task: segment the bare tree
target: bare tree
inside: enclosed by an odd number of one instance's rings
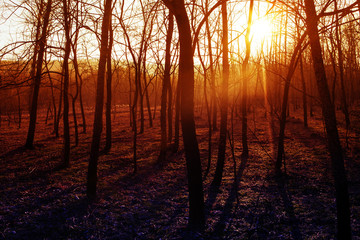
[[[29,127],[25,147],[29,148],[33,148],[34,137],[35,133],[37,115],[38,101],[39,91],[41,82],[43,63],[46,44],[49,23],[50,19],[50,15],[52,8],[52,0],[48,0],[46,7],[45,13],[44,14],[42,28],[41,32],[41,36],[38,42],[39,48],[36,65],[36,71],[34,80],[33,84],[33,88],[31,108],[30,115],[30,120]]]
[[[228,103],[229,64],[228,53],[229,52],[228,47],[228,22],[227,9],[227,5],[226,1],[223,1],[221,10],[223,29],[222,43],[223,51],[223,76],[221,99],[220,105],[221,105],[220,109],[221,113],[220,126],[220,133],[218,150],[218,154],[217,165],[214,178],[212,184],[218,187],[221,183],[225,159],[227,128]]]
[[[71,49],[70,26],[71,23],[69,11],[70,6],[68,0],[62,0],[63,9],[65,40],[64,56],[63,63],[63,71],[64,77],[63,75],[64,86],[63,91],[64,111],[63,115],[64,135],[63,159],[63,166],[68,168],[70,160],[70,140],[69,117],[69,103],[68,94],[70,77],[69,68],[69,60]]]
[[[87,196],[90,200],[94,200],[96,197],[97,173],[97,166],[99,154],[100,142],[102,127],[103,104],[104,100],[104,90],[106,67],[106,60],[108,49],[109,38],[110,18],[112,11],[112,0],[105,0],[105,3],[103,19],[101,31],[101,37],[100,56],[98,70],[97,81],[96,100],[93,132],[91,148],[88,170],[87,181]]]
[[[174,18],[172,13],[170,12],[168,16],[169,21],[168,26],[166,37],[165,63],[164,75],[163,80],[162,88],[161,103],[160,123],[161,125],[161,146],[159,160],[164,160],[166,156],[167,147],[166,116],[167,95],[169,94],[169,100],[172,96],[170,94],[169,89],[171,88],[170,81],[171,59],[171,44],[173,32],[174,24]],[[168,131],[171,131],[170,127]],[[170,101],[168,104],[171,105]]]
[[[242,117],[242,147],[243,145],[242,156],[244,157],[248,157],[249,152],[248,148],[247,135],[247,111],[248,105],[247,107],[248,81],[248,76],[247,78],[248,73],[247,71],[248,63],[250,56],[251,45],[250,36],[252,22],[252,18],[254,2],[253,0],[250,0],[249,13],[247,28],[245,38],[246,49],[246,53],[244,61],[242,67],[242,71],[244,76],[243,80],[242,99],[241,107]]]
[[[322,112],[325,123],[325,129],[326,129],[328,145],[331,157],[332,172],[334,179],[336,194],[337,218],[337,233],[338,239],[351,239],[350,203],[349,202],[348,186],[344,164],[344,160],[338,132],[335,110],[334,106],[331,100],[323,59],[318,29],[318,18],[313,0],[305,0],[305,6],[307,30],[310,42],[311,52],[318,91],[320,96]]]
[[[110,17],[109,36],[109,40],[107,52],[107,66],[106,87],[106,141],[104,150],[106,153],[110,151],[111,147],[112,137],[111,114],[111,109],[112,103],[111,105],[112,99],[112,60],[111,55],[113,43],[113,30],[111,24],[111,15]]]
[[[204,213],[204,202],[202,182],[202,177],[200,156],[196,134],[194,116],[194,69],[192,41],[190,26],[185,7],[184,0],[178,1],[162,0],[165,4],[174,15],[176,20],[179,32],[180,50],[179,80],[181,107],[181,121],[185,154],[186,159],[189,196],[189,225],[196,229],[200,229],[204,227],[205,220]]]

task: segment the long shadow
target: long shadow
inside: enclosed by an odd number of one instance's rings
[[[139,169],[135,175],[132,171],[131,171],[119,177],[114,184],[118,185],[121,183],[130,183],[132,184],[142,182],[147,178],[151,176],[155,175],[159,172],[163,171],[168,165],[176,160],[178,156],[183,154],[183,150],[182,150],[177,151],[179,152],[168,154],[165,160],[158,161],[158,159],[154,157],[154,160],[144,164],[140,166],[138,165],[138,169]],[[130,164],[132,167],[133,161],[129,159],[128,161],[125,161],[117,166],[118,167],[112,168],[112,169],[111,173],[104,174],[103,176],[118,175],[118,170],[122,170],[123,168],[122,167]]]
[[[6,160],[7,158],[15,156],[17,154],[22,153],[28,150],[25,146],[20,146],[1,155],[0,154],[0,159]]]
[[[227,220],[231,218],[232,214],[233,205],[237,199],[237,194],[239,183],[241,180],[244,171],[248,161],[248,157],[241,157],[241,162],[237,171],[236,178],[233,183],[228,197],[224,206],[222,215],[221,215],[219,220],[215,225],[213,234],[217,236],[223,236],[224,231],[226,227],[226,224]],[[210,199],[209,203],[213,203],[216,199]],[[210,195],[210,197],[215,197],[211,195]],[[209,205],[210,207],[213,205]]]
[[[11,231],[6,231],[4,234],[5,239],[69,239],[67,238],[79,239],[86,238],[86,233],[92,230],[84,227],[78,227],[79,225],[78,220],[82,221],[87,212],[88,207],[86,199],[78,199],[64,206],[58,206],[50,208],[47,211],[41,210],[41,205],[34,206],[40,209],[41,213],[37,215],[35,214],[28,218],[25,217],[25,222],[19,222],[19,219],[8,219],[9,224],[8,226]],[[49,199],[54,204],[56,204],[57,197]],[[81,232],[82,230],[86,232]]]
[[[285,177],[278,177],[276,180],[279,192],[281,196],[284,206],[286,212],[288,217],[288,221],[291,225],[291,230],[292,228],[291,234],[294,240],[295,239],[301,240],[304,238],[303,237],[300,231],[299,225],[299,221],[296,216],[295,213],[294,207],[292,202],[291,195],[287,190],[285,181],[286,181]]]
[[[158,162],[157,159],[148,164],[142,166],[141,170],[135,175],[129,173],[124,176],[117,178],[115,182],[101,189],[101,193],[104,197],[114,193],[115,186],[126,193],[130,191],[139,190],[138,194],[125,196],[123,198],[132,198],[131,203],[125,207],[128,208],[127,213],[120,216],[121,221],[126,223],[127,228],[122,230],[127,238],[153,239],[168,233],[175,226],[179,227],[179,218],[184,222],[180,224],[183,228],[172,231],[170,239],[175,238],[177,239],[188,238],[186,226],[186,210],[188,206],[188,201],[186,187],[186,174],[177,174],[163,180],[157,180],[159,176],[168,171],[172,173],[178,173],[179,171],[167,168],[171,163],[178,159],[175,155],[183,153],[179,152],[173,156],[166,159],[168,160]],[[150,235],[137,236],[140,232],[151,233]],[[183,196],[179,198],[180,193],[183,192]],[[118,206],[115,206],[115,211],[117,211]],[[185,162],[180,164],[185,166]],[[162,186],[158,186],[159,182]]]

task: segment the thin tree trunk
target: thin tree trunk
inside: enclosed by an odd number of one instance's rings
[[[96,100],[93,133],[90,156],[88,169],[87,182],[87,196],[90,200],[94,200],[96,197],[97,173],[97,166],[99,154],[100,141],[102,129],[103,101],[104,103],[104,89],[106,66],[106,60],[108,45],[108,39],[110,23],[110,18],[112,7],[112,0],[106,0],[105,3],[103,19],[101,35],[100,57],[99,62],[97,81]]]
[[[164,160],[166,156],[167,144],[166,112],[167,96],[168,90],[170,87],[170,79],[171,57],[171,44],[174,24],[173,15],[171,12],[168,16],[169,22],[166,37],[166,42],[165,61],[165,65],[163,81],[162,87],[161,104],[160,120],[161,130],[161,144],[160,151],[159,160]]]
[[[252,17],[254,1],[250,0],[249,16],[247,29],[245,37],[246,51],[246,55],[242,66],[242,70],[245,77],[243,78],[242,101],[242,108],[241,106],[242,114],[242,144],[243,148],[242,155],[244,157],[248,157],[249,152],[248,148],[247,135],[247,98],[248,78],[247,67],[250,56],[251,45],[250,36],[251,27],[252,21]]]
[[[303,39],[299,39],[299,41],[293,52],[289,67],[287,76],[285,82],[281,113],[280,120],[280,128],[279,133],[278,148],[277,159],[275,165],[275,170],[278,174],[281,173],[281,167],[282,163],[286,164],[283,161],[284,149],[285,125],[286,127],[286,114],[288,107],[288,99],[291,80],[296,68],[296,67],[301,49]]]
[[[342,39],[340,35],[341,32],[340,27],[339,21],[340,21],[338,13],[336,15],[336,22],[335,20],[336,25],[335,29],[336,33],[336,37],[338,54],[339,71],[340,75],[341,93],[342,111],[345,117],[346,127],[346,129],[349,129],[350,125],[350,120],[348,106],[346,98],[346,93],[344,81],[344,64],[342,46]],[[336,0],[334,1],[335,7],[335,11],[337,11],[337,2]]]
[[[86,121],[84,107],[82,97],[82,88],[83,82],[82,78],[80,78],[79,93],[79,98],[81,111],[82,121],[83,129],[82,133],[86,133]]]
[[[178,151],[179,143],[179,135],[180,115],[180,104],[181,106],[180,97],[180,93],[181,91],[179,83],[179,78],[178,81],[176,91],[175,108],[175,119],[174,124],[175,122],[174,131],[174,143],[173,152],[177,152]]]
[[[300,56],[300,70],[302,86],[303,92],[302,90],[303,107],[303,115],[304,127],[308,127],[308,123],[307,106],[307,98],[306,81],[304,75],[303,63],[302,56]]]
[[[153,126],[153,121],[151,111],[151,106],[149,96],[148,90],[148,86],[149,86],[147,82],[146,67],[146,58],[147,46],[145,49],[145,52],[143,60],[143,72],[144,86],[145,98],[147,107],[149,122],[149,127],[152,128]]]
[[[211,98],[212,114],[212,123],[213,131],[217,131],[217,107],[216,96],[215,79],[215,75],[212,50],[212,41],[211,36],[210,25],[207,17],[206,22],[206,30],[208,45],[209,56],[210,66],[210,78],[211,94]],[[208,12],[207,10],[208,4],[208,0],[206,3],[206,12]]]
[[[20,130],[21,126],[22,115],[21,106],[21,100],[19,88],[17,88],[18,105],[18,127]]]
[[[43,23],[41,37],[39,43],[39,49],[37,61],[36,66],[36,71],[35,78],[33,83],[32,106],[31,104],[30,120],[28,132],[26,141],[25,146],[27,148],[33,148],[33,144],[34,140],[36,124],[37,114],[38,100],[39,92],[41,81],[42,70],[46,43],[47,33],[52,5],[52,0],[48,0],[45,13],[43,17]]]
[[[110,15],[109,38],[109,43],[107,51],[107,66],[106,87],[106,92],[107,90],[106,99],[106,141],[105,145],[104,152],[108,153],[110,151],[112,142],[112,132],[111,119],[111,115],[112,87],[112,70],[111,55],[113,43],[113,30],[111,24],[111,17]]]
[[[222,13],[223,35],[222,39],[223,51],[223,76],[221,100],[221,105],[220,112],[221,110],[220,123],[220,133],[218,149],[218,156],[216,169],[214,178],[211,185],[219,186],[221,183],[224,165],[225,159],[226,146],[227,128],[228,103],[228,87],[229,75],[228,42],[228,24],[227,7],[227,3],[223,1],[222,6]]]
[[[69,117],[69,101],[68,97],[69,83],[70,74],[69,73],[69,59],[71,50],[70,27],[70,22],[69,9],[68,0],[62,0],[63,5],[64,25],[66,43],[65,44],[65,53],[63,62],[64,84],[63,92],[64,110],[63,115],[64,135],[63,158],[63,163],[64,167],[68,167],[70,163],[70,140]]]
[[[172,87],[170,79],[169,78],[168,94],[167,92],[168,100],[167,112],[168,116],[168,141],[170,144],[172,140],[173,126],[172,122],[173,120],[173,103],[172,98],[173,100],[173,94]]]

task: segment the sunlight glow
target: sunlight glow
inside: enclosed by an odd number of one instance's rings
[[[267,18],[261,18],[259,19],[254,21],[251,28],[251,33],[252,45],[253,45],[257,48],[259,48],[265,41],[269,41],[271,40],[272,32],[272,27],[271,20]]]

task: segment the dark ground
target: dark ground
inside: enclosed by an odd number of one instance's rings
[[[99,160],[98,202],[90,205],[86,204],[85,185],[92,128],[92,112],[88,113],[88,134],[80,134],[80,146],[71,148],[71,167],[67,169],[60,169],[61,157],[62,139],[53,137],[52,130],[52,123],[45,124],[45,111],[39,113],[34,150],[27,150],[22,147],[25,142],[28,122],[23,123],[22,128],[18,129],[15,123],[9,125],[3,119],[0,131],[0,239],[184,239],[192,238],[205,239],[334,239],[336,228],[336,210],[331,172],[324,136],[324,129],[319,111],[310,120],[308,128],[304,128],[300,115],[301,111],[292,114],[287,125],[285,149],[286,153],[286,176],[280,180],[273,175],[274,161],[274,153],[278,131],[278,120],[265,117],[263,112],[258,112],[254,122],[255,114],[249,113],[249,138],[250,158],[241,160],[241,142],[239,122],[234,122],[235,153],[237,178],[234,182],[234,166],[230,147],[222,184],[218,192],[210,189],[217,156],[214,150],[210,174],[204,181],[206,212],[206,229],[201,233],[192,233],[186,229],[188,218],[188,207],[185,162],[181,147],[178,153],[170,155],[167,160],[161,163],[157,162],[160,134],[159,123],[156,119],[154,128],[150,129],[147,121],[145,133],[139,136],[138,166],[139,172],[132,176],[132,137],[126,108],[117,109],[114,120],[113,147],[109,154],[101,156]],[[348,173],[351,206],[353,239],[360,239],[360,111],[352,111],[353,126],[349,136],[349,146],[345,144],[345,131],[342,127],[340,114],[340,133],[346,152],[346,165]],[[207,162],[207,130],[205,118],[196,118],[198,127],[197,132],[204,169]],[[215,132],[213,148],[216,149],[218,132]]]

